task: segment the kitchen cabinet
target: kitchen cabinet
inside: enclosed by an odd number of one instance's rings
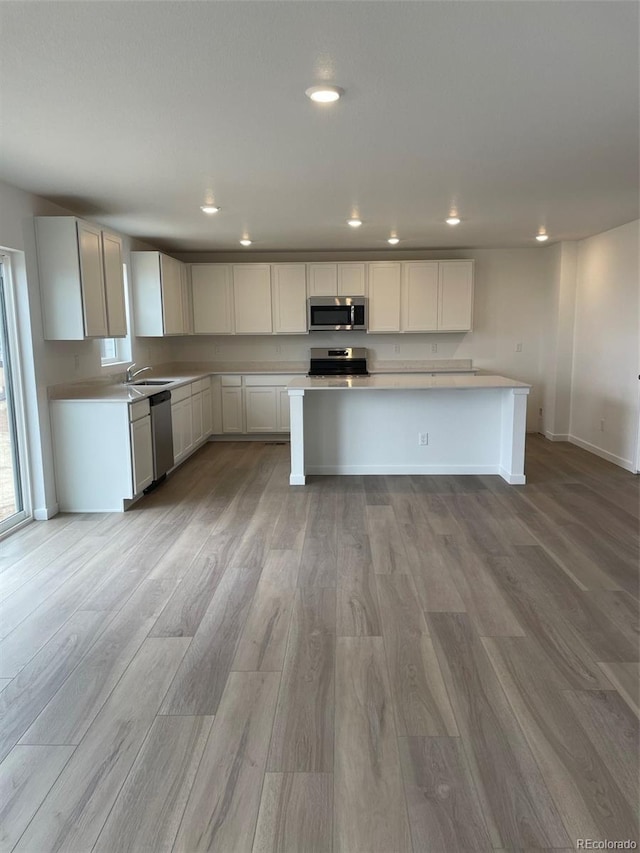
[[[192,291],[189,281],[189,271],[187,265],[180,262],[180,277],[182,304],[183,326],[182,334],[190,335],[194,334]]]
[[[123,401],[53,400],[50,404],[50,413],[58,506],[61,511],[76,512],[96,512],[121,511],[153,481],[152,446],[149,403],[147,399],[131,404]],[[96,453],[96,436],[100,437],[100,451]]]
[[[230,334],[234,333],[232,267],[227,264],[190,264],[192,298],[193,302],[193,330],[195,334]]]
[[[374,262],[369,264],[368,275],[369,309],[369,315],[368,332],[400,332],[401,276],[401,262]]]
[[[239,382],[237,387],[225,384],[226,377],[223,377],[221,391],[222,433],[244,433],[244,419],[243,390]]]
[[[211,386],[209,377],[174,389],[171,393],[172,432],[174,451],[174,463],[178,464],[193,452],[211,433]]]
[[[412,332],[435,331],[438,327],[438,302],[439,268],[438,262],[422,261],[402,262],[401,279],[401,319],[400,327],[402,332]]]
[[[223,376],[221,380],[222,412],[222,433],[261,434],[289,432],[289,403],[287,387],[293,376],[259,374],[243,376]]]
[[[132,272],[132,285],[136,335],[154,337],[185,334],[184,290],[187,285],[182,273],[183,263],[157,251],[131,252]]]
[[[140,494],[153,480],[153,456],[151,422],[148,402],[144,401],[143,405],[135,412],[138,404],[129,406],[131,420],[130,427],[132,466],[133,494]]]
[[[103,259],[104,282],[106,302],[108,337],[116,338],[127,336],[127,327],[124,286],[122,242],[119,236],[103,231],[101,235]]]
[[[454,261],[427,261],[377,262],[369,264],[369,332],[458,332],[469,331],[472,327],[473,287],[474,262],[470,260]]]
[[[366,296],[366,264],[361,262],[354,263],[348,262],[344,263],[308,263],[309,291],[309,296]]]
[[[210,434],[214,435],[218,435],[222,433],[222,412],[221,389],[221,376],[212,376],[210,381],[211,399],[211,427]]]
[[[73,217],[35,217],[35,227],[40,285],[45,338],[49,340],[82,340],[86,338],[109,337],[105,283],[102,232],[98,227]],[[109,253],[110,271],[112,258]]]
[[[192,444],[196,445],[200,443],[204,437],[203,414],[203,395],[200,390],[192,395],[191,399],[192,419]]]
[[[472,328],[474,284],[474,262],[470,260],[452,261],[439,261],[438,304],[438,331],[467,331]]]
[[[235,322],[235,334],[271,334],[273,330],[272,317],[271,276],[271,269],[269,264],[238,264],[232,266]]]
[[[303,334],[307,333],[306,286],[306,265],[302,263],[292,263],[288,264],[272,264],[271,271],[273,332],[277,334]]]
[[[212,394],[211,382],[207,380],[207,386],[202,393],[202,416],[203,438],[207,438],[213,433]]]

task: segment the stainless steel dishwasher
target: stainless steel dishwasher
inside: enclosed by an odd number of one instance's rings
[[[154,480],[145,492],[154,488],[165,479],[167,471],[173,467],[174,461],[172,433],[171,404],[171,394],[169,390],[165,390],[149,397],[151,422]]]

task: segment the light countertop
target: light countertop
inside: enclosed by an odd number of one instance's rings
[[[530,385],[506,377],[491,375],[460,375],[447,373],[442,375],[403,373],[384,375],[373,375],[366,377],[330,377],[326,378],[310,377],[302,377],[289,383],[289,391],[338,390],[348,389],[359,390],[433,390],[456,389],[475,390],[482,389],[510,389],[517,388],[530,389]]]

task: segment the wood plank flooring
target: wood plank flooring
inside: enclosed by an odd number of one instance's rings
[[[0,851],[87,853],[466,853],[470,851],[578,851],[581,840],[639,843],[639,478],[568,444],[527,437],[526,487],[510,487],[497,477],[314,477],[303,487],[288,487],[288,444],[238,443],[208,444],[127,514],[67,515],[29,525],[0,544]]]

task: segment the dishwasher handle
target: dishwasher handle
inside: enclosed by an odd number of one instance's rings
[[[165,390],[149,397],[149,403],[151,407],[156,406],[171,400],[171,393],[169,390]]]

